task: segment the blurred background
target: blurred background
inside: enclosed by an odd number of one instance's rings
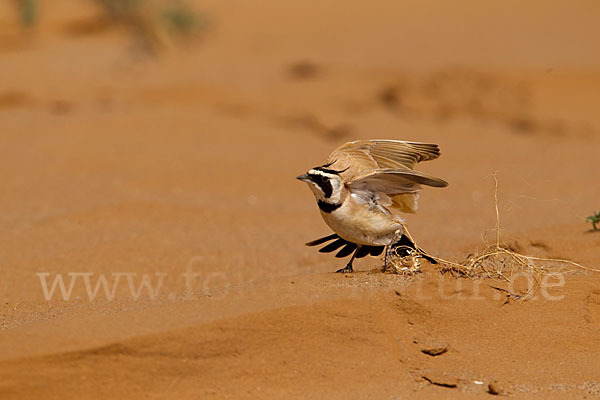
[[[422,193],[419,214],[408,219],[413,234],[430,253],[460,259],[484,242],[495,225],[491,173],[498,171],[502,232],[528,248],[531,235],[559,242],[550,256],[565,256],[564,234],[582,235],[589,227],[583,220],[599,206],[597,181],[600,115],[600,4],[593,0],[495,1],[373,0],[369,1],[109,0],[11,0],[0,4],[0,181],[0,238],[4,279],[0,281],[0,301],[25,303],[19,316],[4,317],[27,319],[46,311],[35,272],[65,273],[74,269],[102,273],[126,271],[179,273],[193,256],[203,256],[202,272],[225,271],[238,283],[284,275],[335,271],[338,261],[303,247],[304,242],[329,233],[307,188],[293,177],[324,161],[331,150],[347,141],[366,138],[389,138],[439,143],[444,156],[419,168],[451,182],[446,190],[427,189]],[[182,291],[180,281],[172,281],[176,295]]]
[[[600,153],[600,2],[596,0],[244,0],[6,0],[0,4],[0,398],[306,398],[306,392],[325,398],[454,398],[495,393],[487,382],[513,383],[510,396],[583,397],[598,394],[597,372],[600,299],[596,274],[566,276],[564,289],[550,286],[565,301],[523,301],[491,280],[480,286],[489,301],[465,301],[468,280],[451,278],[425,262],[422,274],[410,277],[368,272],[383,263],[374,257],[355,261],[356,274],[334,274],[347,262],[304,246],[305,242],[330,234],[306,185],[294,177],[324,163],[333,148],[355,139],[396,139],[438,143],[443,156],[417,168],[449,182],[449,188],[422,190],[417,214],[407,216],[409,230],[420,246],[432,255],[459,262],[495,240],[494,172],[497,176],[501,236],[507,247],[522,254],[571,260],[592,268],[600,268],[600,236],[585,219],[600,209],[598,157]],[[72,296],[64,301],[58,285],[51,300],[46,300],[40,272],[50,287],[59,275]],[[422,346],[446,350],[449,354],[431,359]],[[190,283],[181,273],[196,273]]]

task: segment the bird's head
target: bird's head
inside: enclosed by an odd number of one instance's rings
[[[339,204],[343,200],[342,196],[344,191],[344,184],[340,174],[342,171],[338,171],[326,168],[326,166],[311,168],[306,174],[301,175],[296,178],[307,183],[314,194],[317,200],[323,202],[331,204]]]

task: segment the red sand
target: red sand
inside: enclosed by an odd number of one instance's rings
[[[600,56],[598,49],[600,7],[593,1],[512,2],[372,1],[368,2],[264,1],[259,4],[219,0],[195,4],[213,19],[213,28],[197,41],[165,51],[157,59],[133,60],[126,34],[113,28],[84,34],[71,28],[94,20],[94,8],[84,1],[42,1],[43,20],[33,33],[22,36],[7,5],[0,6],[0,182],[0,258],[0,398],[371,398],[375,399],[488,397],[488,384],[515,398],[592,398],[600,395],[600,275],[590,272],[565,275],[565,286],[547,290],[564,298],[515,301],[489,286],[507,287],[499,280],[470,281],[443,276],[429,263],[413,278],[371,272],[381,260],[357,261],[355,275],[332,274],[344,262],[302,246],[304,242],[329,233],[307,188],[293,177],[324,161],[334,147],[352,139],[389,138],[439,143],[443,156],[420,168],[451,183],[447,189],[422,191],[419,214],[408,218],[411,233],[430,254],[459,261],[492,241],[495,223],[491,173],[498,171],[502,237],[523,253],[571,260],[600,270],[600,233],[590,233],[583,219],[600,208],[597,165],[600,142]],[[99,275],[124,274],[111,302],[101,290],[93,302],[87,298],[83,275],[77,276],[70,300],[45,300],[38,273],[62,274],[68,287],[70,273],[92,273],[92,287]],[[165,273],[158,296],[132,299],[127,279],[138,285],[146,273],[154,285]],[[296,64],[309,65],[307,78],[295,77]],[[187,264],[195,274],[188,291],[184,277]],[[432,358],[421,350],[447,348],[446,353]]]

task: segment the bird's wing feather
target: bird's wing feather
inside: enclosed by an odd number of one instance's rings
[[[449,184],[443,180],[423,173],[415,170],[381,170],[368,173],[362,176],[359,176],[347,184],[347,187],[351,189],[367,189],[374,192],[382,192],[391,195],[409,193],[413,193],[420,189],[422,185],[437,187],[445,187]]]
[[[356,200],[367,199],[379,206],[384,208],[391,213],[403,212],[410,213],[414,213],[417,208],[418,190],[424,185],[439,187],[443,187],[448,186],[446,182],[438,178],[432,177],[414,170],[403,171],[394,170],[386,171],[374,172],[353,181],[346,186]]]
[[[393,212],[398,211],[396,212],[411,213],[415,214],[418,207],[418,201],[419,193],[407,193],[403,194],[391,196],[392,205],[387,209]]]
[[[435,144],[389,140],[361,140],[344,144],[331,153],[328,160],[328,168],[339,171],[352,195],[359,203],[370,204],[385,212],[394,213],[401,212],[414,213],[417,208],[418,191],[422,185],[437,187],[444,187],[448,185],[444,180],[413,170],[417,163],[424,161],[433,160],[440,156],[439,147]]]
[[[332,168],[338,170],[345,170],[343,176],[347,183],[367,173],[379,170],[412,170],[418,162],[432,160],[440,156],[439,147],[435,144],[389,140],[360,140],[347,143],[339,147],[330,154],[328,161]]]

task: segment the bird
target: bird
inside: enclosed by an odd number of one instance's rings
[[[385,250],[383,270],[387,269],[390,256],[395,251],[403,255],[415,254],[435,264],[436,260],[415,246],[405,228],[401,213],[416,213],[419,192],[422,186],[441,188],[448,186],[447,182],[414,169],[417,163],[437,159],[441,153],[437,144],[406,141],[374,139],[348,142],[335,149],[329,156],[325,164],[313,168],[295,178],[307,183],[314,195],[323,220],[335,233],[306,243],[307,247],[326,244],[319,252],[328,253],[338,250],[336,257],[343,258],[352,255],[347,265],[335,272],[342,273],[352,273],[354,260],[368,255],[379,256]]]

